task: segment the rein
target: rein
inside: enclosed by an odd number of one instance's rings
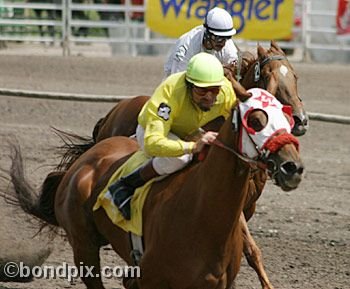
[[[237,66],[236,79],[240,84],[240,82],[242,78],[241,73],[242,59],[242,55],[240,51],[238,51],[238,61]]]
[[[220,141],[216,139],[211,143],[211,144],[224,149],[232,153],[240,159],[245,162],[249,164],[253,165],[262,170],[264,170],[268,167],[265,164],[260,161],[255,160],[247,157],[239,153],[233,149],[226,145]]]
[[[286,144],[290,143],[294,144],[297,150],[299,151],[299,143],[297,139],[292,135],[283,133],[283,134],[276,136],[269,140],[262,152],[261,157],[266,159],[268,155],[275,152],[282,146]],[[265,170],[267,169],[267,165],[261,161],[252,159],[241,154],[236,151],[230,147],[226,145],[216,138],[211,144],[224,149],[232,153],[240,159],[245,162],[249,164],[257,167],[258,169]]]

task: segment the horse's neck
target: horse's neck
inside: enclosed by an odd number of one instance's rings
[[[200,182],[192,182],[197,184],[196,190],[199,196],[197,209],[201,208],[196,211],[200,222],[202,217],[205,223],[210,218],[210,222],[217,228],[218,238],[225,238],[225,233],[230,234],[236,225],[244,205],[249,172],[249,168],[243,164],[234,154],[222,148],[216,146],[211,148],[204,162],[198,167],[197,178]],[[237,138],[232,130],[232,126],[231,121],[226,121],[220,131],[218,139],[227,146],[232,147],[236,149],[237,145]],[[211,234],[215,234],[213,231]]]
[[[257,85],[259,85],[259,81],[257,82],[254,80],[255,76],[255,66],[257,59],[256,60],[249,63],[249,66],[248,66],[246,71],[242,77],[241,84],[244,88],[248,90],[248,89],[256,87],[261,87]]]

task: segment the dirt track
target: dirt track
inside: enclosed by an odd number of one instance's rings
[[[289,193],[283,192],[269,182],[258,204],[257,212],[249,225],[257,242],[262,249],[268,274],[276,288],[306,288],[349,289],[350,284],[350,126],[323,122],[311,121],[309,132],[300,139],[301,151],[306,168],[305,178],[298,189]],[[162,58],[97,58],[25,57],[0,55],[0,87],[19,89],[117,95],[127,95],[150,94],[162,77]],[[51,126],[89,136],[95,122],[111,108],[112,104],[29,99],[13,97],[0,96],[0,168],[9,168],[9,149],[6,144],[6,139],[11,135],[17,136],[21,145],[27,166],[27,177],[38,188],[51,167],[57,161],[53,153],[53,147],[59,145],[61,141],[49,130]],[[346,115],[350,116],[350,67],[336,65],[294,64],[299,77],[299,89],[308,111]],[[1,246],[0,259],[5,255],[11,255],[11,249],[15,252],[33,250],[38,247],[46,246],[47,238],[28,240],[36,232],[25,220],[23,214],[18,214],[1,200],[0,216],[2,223],[0,230]],[[36,280],[27,284],[11,283],[0,283],[0,289],[7,288],[49,289],[54,288],[85,288],[79,280],[71,284],[61,279],[54,280]],[[57,238],[53,244],[53,252],[44,265],[61,265],[63,261],[72,264],[72,254],[69,245],[62,239]],[[243,261],[242,268],[237,280],[237,288],[260,288],[256,275]],[[104,265],[114,266],[120,262],[108,247],[102,251]],[[119,280],[105,280],[108,288],[121,288]]]

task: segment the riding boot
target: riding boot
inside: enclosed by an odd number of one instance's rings
[[[123,216],[126,220],[130,220],[131,216],[130,203],[132,197],[136,189],[137,188],[142,186],[151,179],[160,175],[154,171],[152,164],[152,160],[144,166],[138,169],[126,176],[121,178],[117,181],[111,185],[110,185],[108,189],[112,196],[114,204],[117,206]]]

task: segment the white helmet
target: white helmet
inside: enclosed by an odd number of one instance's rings
[[[214,8],[210,10],[206,16],[204,26],[211,33],[218,36],[228,37],[236,34],[236,29],[233,28],[233,23],[231,15],[225,10],[221,8],[217,7],[214,7]]]

